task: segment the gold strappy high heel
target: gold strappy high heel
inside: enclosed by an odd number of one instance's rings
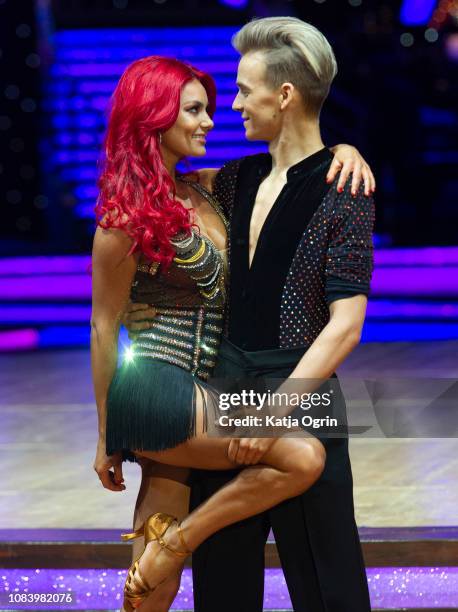
[[[148,518],[142,526],[132,533],[122,534],[121,538],[126,541],[139,537],[144,536],[145,549],[149,542],[156,540],[162,548],[168,550],[177,556],[183,558],[187,557],[191,553],[188,549],[180,527],[178,524],[177,532],[184,549],[183,551],[178,551],[172,548],[164,541],[163,537],[170,526],[174,522],[178,522],[176,517],[162,513],[155,513]],[[128,574],[124,588],[124,608],[134,610],[139,607],[156,587],[151,588],[141,574],[139,567],[139,560],[142,555],[140,555],[130,568]],[[129,608],[125,607],[127,602]]]

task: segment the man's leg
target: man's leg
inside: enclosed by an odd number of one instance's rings
[[[329,439],[325,444],[327,452],[326,467],[321,477],[313,487],[301,496],[286,501],[270,510],[269,514],[284,572],[295,612],[370,612],[370,604],[366,576],[354,514],[351,467],[348,452],[348,441],[344,439]]]
[[[269,530],[267,515],[264,513],[230,526],[216,533],[204,542],[192,555],[194,593],[194,612],[263,612],[264,580],[264,549]],[[238,472],[194,471],[191,492],[191,510],[204,501]]]

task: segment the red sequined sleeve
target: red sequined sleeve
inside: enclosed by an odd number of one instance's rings
[[[375,217],[375,208],[373,198],[364,196],[364,186],[360,187],[355,197],[351,196],[351,185],[347,182],[343,192],[339,194],[335,190],[335,202],[330,231],[330,241],[327,252],[326,265],[326,295],[328,304],[338,298],[361,294],[368,294],[370,290],[370,284],[373,268],[373,243],[372,239]]]

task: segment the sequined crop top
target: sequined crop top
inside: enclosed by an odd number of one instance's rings
[[[225,285],[226,276],[224,255],[209,238],[192,229],[191,234],[177,234],[171,241],[176,251],[172,264],[166,271],[156,262],[140,260],[131,290],[131,301],[138,303],[154,304],[157,313],[150,329],[138,332],[131,348],[134,355],[162,360],[185,369],[202,379],[207,380],[214,366],[221,338],[226,294]],[[180,179],[193,188],[209,202],[221,218],[227,231],[227,222],[217,202],[207,190],[197,182]]]

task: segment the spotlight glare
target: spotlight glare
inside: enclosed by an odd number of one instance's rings
[[[134,352],[132,348],[131,347],[127,347],[124,353],[124,360],[128,363],[132,363],[134,359]]]

